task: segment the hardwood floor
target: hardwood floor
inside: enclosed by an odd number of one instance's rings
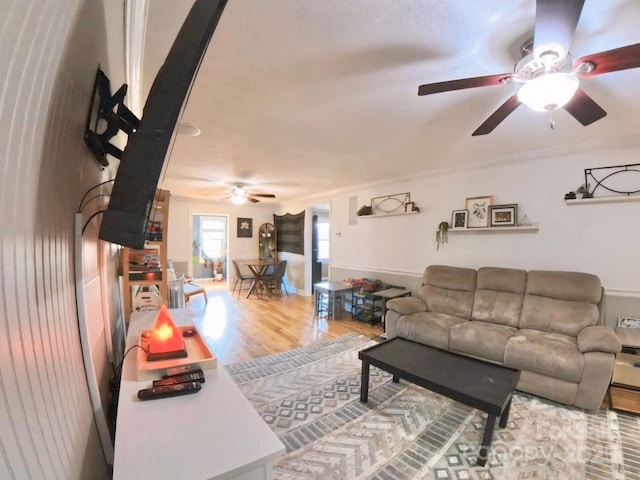
[[[382,325],[372,326],[357,320],[352,320],[348,312],[344,312],[338,319],[316,318],[314,314],[314,298],[301,296],[276,291],[273,298],[264,295],[259,299],[252,295],[250,299],[245,298],[247,290],[243,290],[238,299],[237,293],[232,297],[224,282],[198,281],[207,290],[208,302],[205,304],[203,295],[194,295],[185,306],[193,314],[195,323],[216,355],[219,363],[224,364],[245,361],[307,345],[318,341],[337,337],[354,331],[370,338],[378,337],[383,332]]]

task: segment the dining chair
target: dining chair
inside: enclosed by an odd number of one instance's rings
[[[270,288],[278,289],[283,288],[288,297],[288,292],[284,283],[283,278],[286,270],[287,264],[287,260],[281,260],[277,265],[272,275],[268,275],[264,277],[265,281]]]
[[[234,269],[235,275],[235,282],[232,294],[236,292],[235,291],[239,281],[240,283],[238,290],[238,297],[239,299],[241,288],[242,290],[242,285],[245,280],[252,282],[255,278],[253,274],[249,273],[242,273],[242,271],[236,260],[231,260]]]

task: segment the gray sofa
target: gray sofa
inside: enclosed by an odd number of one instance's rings
[[[599,277],[586,273],[551,271],[534,271],[489,267],[473,269],[434,265],[426,268],[418,296],[393,299],[387,302],[386,329],[388,339],[400,337],[435,347],[497,363],[521,370],[521,378],[516,389],[589,410],[598,410],[605,395],[612,375],[616,353],[621,350],[621,344],[613,329],[604,325],[604,296]]]

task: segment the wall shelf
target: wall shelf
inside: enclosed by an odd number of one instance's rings
[[[539,230],[539,224],[535,224],[528,226],[510,226],[490,227],[468,228],[452,228],[448,229],[448,233],[502,233],[525,232],[535,232]]]
[[[615,196],[608,196],[592,198],[581,199],[577,199],[565,200],[566,205],[591,204],[618,203],[640,202],[640,195],[617,195]]]
[[[412,211],[408,212],[393,212],[380,214],[364,215],[358,216],[358,218],[367,218],[376,217],[374,218],[385,217],[403,215],[411,215],[419,213],[418,211]]]

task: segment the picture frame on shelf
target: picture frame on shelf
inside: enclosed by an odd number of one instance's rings
[[[405,212],[412,212],[415,208],[415,202],[411,201],[405,203]]]
[[[237,238],[252,238],[252,218],[245,218],[237,217]]]
[[[493,203],[493,195],[483,195],[485,196],[467,197],[465,201],[465,206],[468,213],[467,224],[467,228],[480,228],[489,226],[489,208]]]
[[[467,228],[468,218],[468,210],[464,209],[459,210],[453,210],[452,215],[451,228]]]
[[[517,204],[509,204],[507,205],[494,205],[489,207],[489,218],[491,227],[512,226],[517,226]]]

